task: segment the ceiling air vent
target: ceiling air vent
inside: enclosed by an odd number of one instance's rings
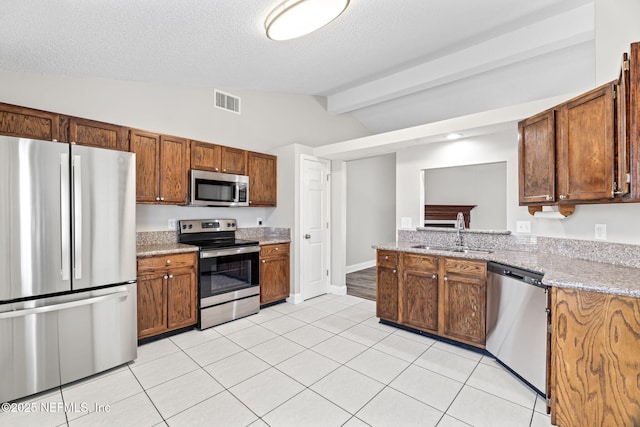
[[[239,114],[240,114],[240,103],[241,99],[236,96],[216,90],[214,90],[215,100],[215,107],[221,109]]]

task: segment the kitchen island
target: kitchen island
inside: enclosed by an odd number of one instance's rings
[[[472,329],[486,328],[486,273],[479,267],[491,261],[545,274],[542,283],[549,287],[549,333],[548,342],[547,395],[553,424],[563,426],[640,425],[640,289],[637,246],[609,244],[596,242],[571,242],[541,238],[523,245],[521,237],[503,233],[485,235],[465,232],[466,244],[485,251],[456,252],[421,248],[416,246],[436,247],[453,246],[453,234],[449,231],[421,229],[414,232],[399,232],[399,241],[378,246],[378,273],[377,278],[379,317],[397,325],[483,348],[483,342],[457,339],[446,331],[446,317],[457,319],[458,324]],[[435,261],[441,266],[454,265],[456,259],[460,265],[469,262],[475,272],[451,276],[445,267],[432,268]],[[422,313],[423,319],[440,318],[439,328],[421,326],[415,319],[415,313]],[[465,301],[466,315],[455,307],[456,300],[446,299],[454,285],[459,301]],[[421,270],[415,268],[414,256],[423,257],[430,266]],[[581,246],[576,253],[586,260],[567,256],[566,247]],[[411,259],[412,267],[406,268],[404,258]],[[415,300],[421,301],[425,307],[415,307]],[[384,265],[390,260],[396,260],[395,266]],[[416,282],[420,291],[432,290],[421,294],[416,291]],[[419,283],[413,279],[418,276],[423,278]],[[608,257],[611,262],[602,262]]]

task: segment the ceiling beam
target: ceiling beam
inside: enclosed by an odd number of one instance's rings
[[[347,89],[327,97],[327,110],[333,113],[345,113],[462,79],[592,40],[595,38],[594,9],[593,4],[587,4],[548,18],[467,48],[376,80]]]

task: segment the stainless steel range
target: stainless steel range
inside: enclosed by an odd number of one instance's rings
[[[235,219],[205,219],[203,220],[180,220],[178,239],[180,243],[196,245],[200,247],[199,273],[199,317],[198,328],[203,329],[260,312],[259,262],[259,243],[255,241],[235,239],[236,223]]]

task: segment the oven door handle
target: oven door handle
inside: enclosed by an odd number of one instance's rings
[[[216,250],[208,250],[200,252],[200,259],[234,255],[251,253],[260,252],[260,246],[243,246],[245,247],[228,248]]]

